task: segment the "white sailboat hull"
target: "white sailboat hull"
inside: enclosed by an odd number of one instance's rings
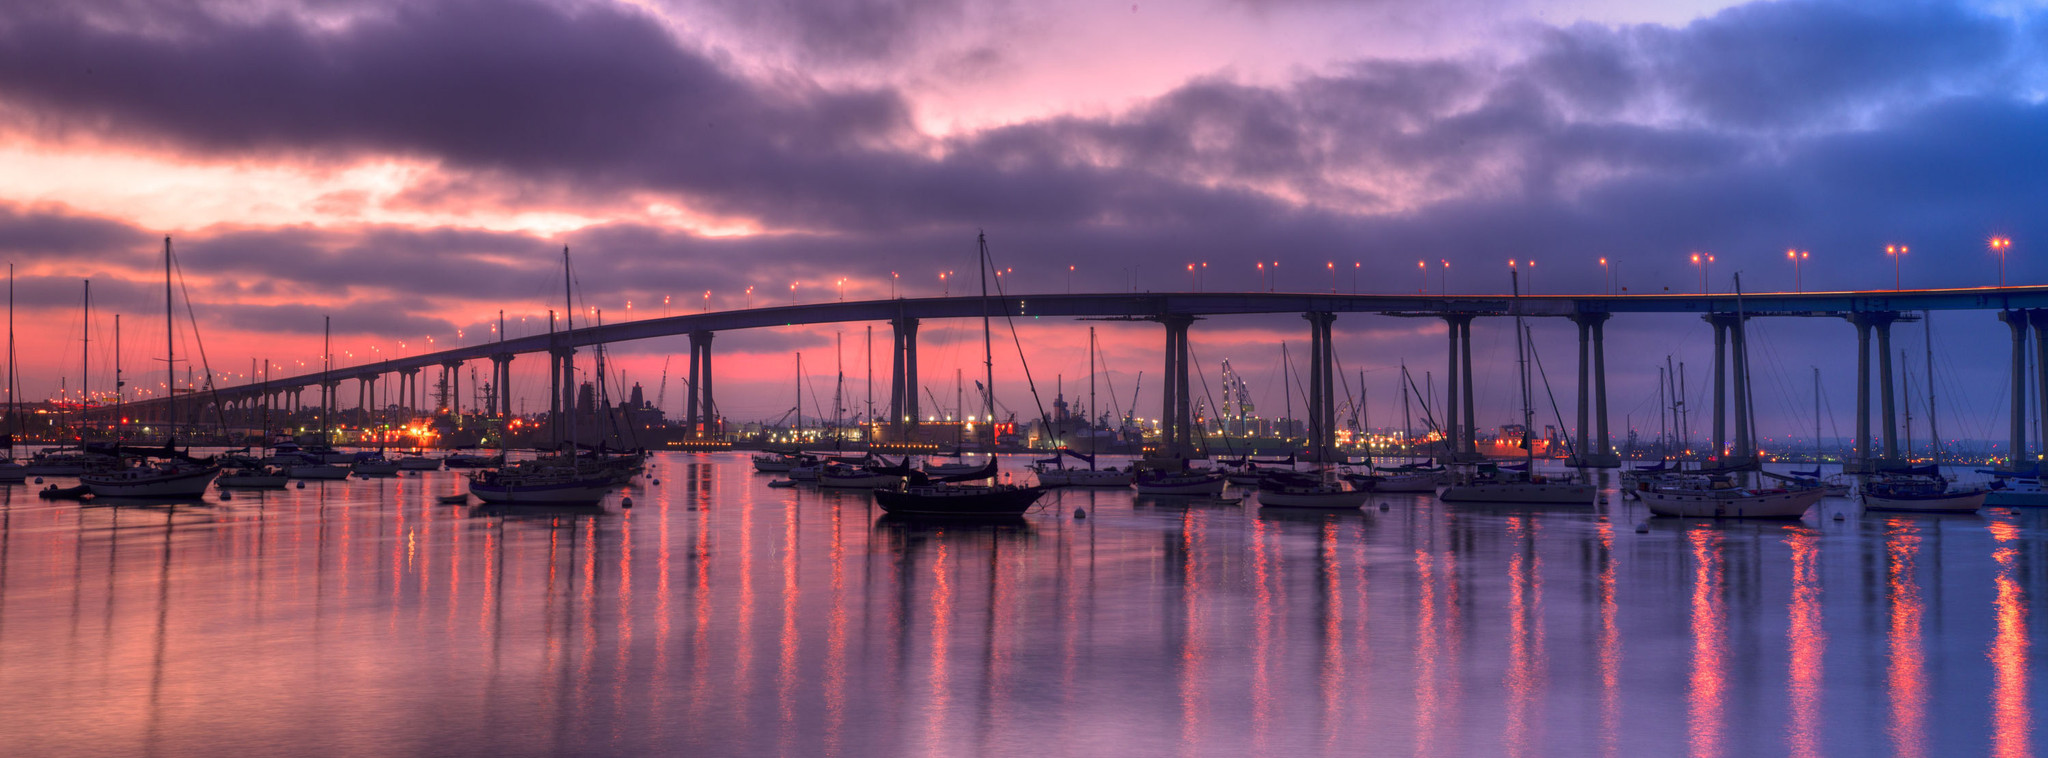
[[[1824,489],[1813,488],[1800,490],[1778,491],[1736,496],[1717,495],[1709,491],[1681,491],[1643,490],[1637,493],[1653,515],[1659,516],[1693,518],[1799,518],[1826,495]]]

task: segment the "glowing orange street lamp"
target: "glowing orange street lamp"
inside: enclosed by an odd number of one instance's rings
[[[1691,256],[1691,262],[1700,270],[1701,290],[1702,294],[1710,294],[1708,283],[1707,267],[1714,261],[1714,256],[1710,254],[1703,254],[1695,252]]]
[[[1795,271],[1795,292],[1803,292],[1803,283],[1801,280],[1801,270],[1803,262],[1811,253],[1808,251],[1801,251],[1789,249],[1786,252],[1787,258],[1794,263]]]
[[[1895,292],[1902,289],[1900,274],[1900,261],[1902,257],[1908,253],[1908,247],[1904,245],[1887,245],[1885,249],[1887,255],[1891,257],[1894,261],[1895,267]]]
[[[791,295],[791,301],[792,305],[796,305],[796,291],[798,284],[798,282],[793,281],[789,287]]]
[[[1337,282],[1337,274],[1334,265],[1334,261],[1326,262],[1326,266],[1330,273],[1331,279],[1331,293],[1336,294],[1338,289]]]
[[[1603,271],[1603,278],[1608,278],[1610,281],[1610,295],[1615,294],[1615,290],[1612,272],[1607,258],[1601,257],[1598,262]]]
[[[1989,240],[1989,246],[1999,257],[1999,276],[1998,283],[2000,287],[2005,286],[2005,263],[2006,251],[2011,245],[2011,239],[1997,235]]]
[[[750,310],[752,307],[752,297],[755,287],[750,285],[746,288],[745,293],[747,300],[747,306]]]

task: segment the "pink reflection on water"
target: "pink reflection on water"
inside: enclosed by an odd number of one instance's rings
[[[1891,698],[1891,711],[1887,731],[1897,756],[1920,756],[1926,753],[1926,723],[1927,687],[1922,639],[1923,603],[1916,577],[1917,559],[1921,540],[1918,523],[1902,518],[1893,518],[1886,522],[1887,583],[1889,608],[1890,660],[1887,682]]]
[[[778,637],[777,700],[782,751],[786,756],[791,752],[798,727],[795,704],[800,646],[800,633],[797,622],[801,589],[798,579],[798,559],[799,553],[797,508],[785,506],[783,510],[783,528],[778,549],[782,556],[781,616],[782,624]]]
[[[830,589],[832,602],[828,625],[824,691],[826,708],[825,754],[832,757],[840,754],[844,728],[847,675],[846,653],[848,626],[845,592],[845,547],[842,533],[844,517],[840,505],[835,501],[830,511],[831,543],[829,554],[831,569]]]
[[[1818,572],[1819,534],[1801,527],[1790,527],[1784,540],[1792,552],[1792,597],[1789,607],[1788,645],[1790,658],[1788,691],[1791,709],[1788,743],[1789,754],[1801,758],[1817,758],[1820,754],[1820,702],[1827,637],[1823,625],[1820,576]]]
[[[1206,642],[1202,617],[1206,599],[1200,573],[1202,569],[1199,553],[1204,549],[1203,511],[1191,508],[1183,512],[1181,519],[1182,595],[1182,611],[1183,626],[1179,656],[1179,682],[1182,730],[1180,747],[1183,755],[1194,756],[1202,752],[1204,736],[1202,725],[1203,695],[1201,681],[1204,674],[1204,649]]]
[[[951,684],[948,658],[953,610],[953,593],[948,562],[949,550],[942,530],[933,537],[936,545],[932,574],[930,637],[931,655],[928,678],[929,697],[925,707],[927,714],[926,750],[933,756],[949,756],[956,748],[948,734],[946,719],[950,703]]]
[[[1325,610],[1322,628],[1324,644],[1320,681],[1324,705],[1323,732],[1325,748],[1334,747],[1344,716],[1346,681],[1344,642],[1344,599],[1341,562],[1338,558],[1338,525],[1333,521],[1325,521],[1319,533],[1319,554],[1324,576]]]
[[[1274,700],[1270,667],[1270,654],[1275,633],[1276,613],[1272,584],[1277,578],[1276,558],[1268,555],[1268,527],[1263,520],[1255,519],[1251,521],[1254,576],[1255,580],[1253,605],[1255,646],[1253,652],[1252,712],[1254,748],[1260,755],[1267,751],[1272,723]]]
[[[1534,549],[1537,526],[1529,516],[1508,518],[1507,528],[1515,544],[1514,552],[1509,558],[1509,636],[1508,645],[1509,663],[1504,682],[1509,698],[1504,742],[1510,755],[1527,755],[1539,749],[1542,732],[1541,696],[1546,685],[1544,674],[1545,665],[1544,632],[1541,616],[1542,590],[1540,571],[1541,559]]]
[[[2028,657],[2027,600],[2019,581],[2018,550],[2019,528],[2010,522],[1992,522],[1989,529],[1997,545],[1992,555],[1999,568],[1995,581],[1996,591],[1995,608],[1996,632],[1987,655],[1993,667],[1991,754],[1999,758],[2018,758],[2031,755],[2031,716],[2028,704]]]
[[[1621,652],[1616,591],[1616,561],[1613,556],[1613,524],[1603,519],[1598,525],[1600,568],[1598,579],[1598,596],[1600,623],[1598,645],[1601,691],[1601,742],[1604,755],[1613,756],[1620,754],[1619,736],[1620,724],[1620,680]]]
[[[1726,664],[1727,650],[1723,571],[1720,533],[1704,528],[1696,528],[1687,533],[1693,565],[1692,588],[1690,596],[1692,655],[1688,686],[1689,754],[1698,757],[1722,755],[1724,751],[1723,739],[1727,683]]]

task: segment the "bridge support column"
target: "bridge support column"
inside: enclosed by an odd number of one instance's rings
[[[2033,309],[2024,312],[2034,332],[2037,375],[2036,376],[2037,408],[2048,412],[2048,360],[2044,360],[2041,356],[2048,355],[2044,350],[2048,350],[2048,309]],[[2036,435],[2042,442],[2044,448],[2048,448],[2048,435],[2037,428]]]
[[[1579,326],[1579,382],[1577,424],[1577,467],[1615,468],[1620,466],[1619,456],[1614,453],[1608,428],[1604,354],[1604,324],[1611,316],[1604,312],[1585,312],[1570,317]]]
[[[1449,340],[1445,404],[1446,411],[1444,428],[1447,457],[1452,460],[1470,459],[1477,456],[1471,345],[1471,315],[1454,314],[1442,316],[1448,324]]]
[[[1186,315],[1169,315],[1158,318],[1166,330],[1164,385],[1159,452],[1162,457],[1186,458],[1193,454],[1189,397],[1187,337],[1194,318]]]
[[[1890,334],[1890,325],[1896,318],[1896,314],[1888,314],[1875,322],[1880,373],[1883,429],[1882,434],[1884,460],[1888,465],[1900,462],[1900,452],[1898,442],[1897,407],[1895,393],[1896,379],[1893,371]]]
[[[464,364],[460,361],[451,360],[441,364],[443,371],[442,387],[445,393],[442,405],[444,410],[453,418],[459,420],[461,415],[460,386],[460,370]]]
[[[419,415],[419,405],[417,401],[419,368],[411,368],[399,372],[400,381],[399,392],[399,404],[409,417],[415,417]]]
[[[2009,310],[1999,312],[1998,318],[2009,326],[2013,338],[2010,361],[2011,391],[2009,443],[2006,469],[2010,471],[2030,470],[2034,463],[2026,448],[2026,397],[2027,381],[2026,377],[2028,321],[2027,312]]]
[[[1844,470],[1850,472],[1874,472],[1898,460],[1895,413],[1894,379],[1892,370],[1889,327],[1900,315],[1896,312],[1880,312],[1853,313],[1846,318],[1858,328],[1858,363],[1856,460]],[[1871,337],[1874,331],[1877,338],[1878,375],[1876,379],[1880,384],[1883,452],[1881,457],[1874,455],[1871,449]]]
[[[1871,470],[1869,445],[1870,441],[1870,354],[1871,324],[1860,316],[1851,316],[1850,320],[1857,330],[1857,385],[1855,419],[1856,433],[1853,468],[1858,472]]]
[[[1332,342],[1332,326],[1336,314],[1329,312],[1310,312],[1302,315],[1311,324],[1309,397],[1310,435],[1310,448],[1318,460],[1328,460],[1335,455],[1335,419],[1334,366]]]
[[[710,392],[711,384],[711,345],[714,332],[701,330],[691,332],[689,336],[691,348],[690,369],[686,419],[688,436],[695,438],[716,436],[713,430],[715,415]]]
[[[1750,461],[1754,456],[1753,436],[1749,420],[1749,397],[1746,356],[1746,318],[1733,314],[1717,313],[1703,316],[1713,327],[1715,333],[1713,454],[1725,464],[1734,465]],[[1727,447],[1727,424],[1731,396],[1734,425],[1733,447]]]
[[[508,419],[512,416],[510,368],[514,355],[509,353],[501,353],[491,356],[492,365],[493,385],[491,415],[501,419]]]
[[[893,335],[890,410],[891,426],[900,442],[915,441],[913,432],[921,421],[917,359],[917,340],[918,318],[899,317],[891,320]]]

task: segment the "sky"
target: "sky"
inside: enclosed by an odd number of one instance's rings
[[[939,295],[944,271],[972,282],[976,234],[984,230],[1011,292],[1231,289],[1505,292],[1507,259],[1533,260],[1538,293],[1715,289],[1791,290],[1787,249],[1811,251],[1796,276],[1806,290],[1995,285],[2002,267],[1985,240],[2008,236],[2007,283],[2048,284],[2048,105],[2048,12],[2026,3],[1208,0],[1157,2],[958,0],[454,0],[83,0],[0,9],[0,254],[14,269],[14,323],[26,399],[112,386],[113,314],[122,314],[121,360],[131,389],[163,385],[163,238],[171,236],[181,277],[178,352],[235,375],[267,361],[280,376],[319,366],[324,318],[340,366],[492,339],[501,310],[513,337],[539,332],[561,300],[561,248],[571,248],[580,316],[618,320],[777,302]],[[719,406],[733,419],[777,418],[792,405],[797,351],[826,406],[843,365],[849,406],[865,404],[865,325],[722,334],[717,344]],[[1852,429],[1854,330],[1845,323],[1782,319],[1757,326],[1760,416],[1766,434],[1812,434],[1812,367],[1822,370],[1825,434]],[[1938,315],[1934,350],[1946,435],[2003,438],[2007,334],[1989,313]],[[1667,355],[1697,370],[1710,360],[1711,331],[1694,319],[1627,316],[1608,327],[1613,424],[1654,428],[1656,369]],[[1336,324],[1340,364],[1366,387],[1375,426],[1398,419],[1398,365],[1441,371],[1444,327],[1438,322],[1347,315]],[[1264,409],[1281,405],[1279,343],[1307,341],[1304,321],[1280,316],[1204,320],[1191,339],[1212,391],[1223,359],[1243,372]],[[1102,324],[1104,409],[1131,405],[1156,416],[1161,337],[1156,324]],[[1085,393],[1088,324],[1036,322],[1019,327],[1035,381]],[[616,368],[676,412],[688,353],[682,338],[614,346]],[[954,371],[980,362],[974,324],[925,325],[925,384],[949,405]],[[1557,396],[1569,402],[1574,330],[1563,322],[1536,325]],[[1514,386],[1505,371],[1480,380],[1482,425],[1516,420]],[[1482,365],[1511,366],[1512,330],[1484,322],[1474,330]],[[529,410],[544,406],[543,360],[515,362],[514,390]],[[887,325],[878,325],[875,383],[887,387]],[[1003,404],[1032,416],[1029,394],[1004,386]],[[1913,335],[1907,369],[1924,371],[1924,337]]]

